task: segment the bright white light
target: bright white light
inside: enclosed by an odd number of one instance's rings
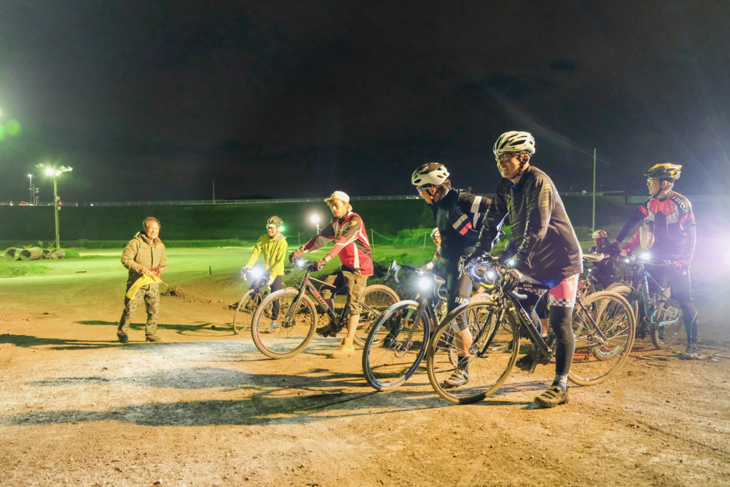
[[[588,269],[588,273],[592,273],[593,269]]]
[[[496,273],[495,272],[490,270],[491,271],[488,271],[486,275],[488,279],[492,280],[496,277]]]
[[[28,177],[31,178],[32,178],[32,174],[28,174]]]
[[[305,265],[304,260],[300,259],[298,259],[296,263],[296,266],[299,267],[304,267]]]
[[[418,280],[418,287],[423,290],[428,290],[431,286],[431,281],[428,277],[423,277]]]
[[[45,174],[51,176],[55,174],[55,170],[52,168],[49,167],[45,169]]]
[[[310,216],[310,221],[315,225],[319,223],[320,219],[319,215],[315,215],[317,214]]]
[[[515,261],[514,259],[510,259],[507,261],[507,265],[510,267],[514,266],[515,265]]]
[[[627,257],[624,261],[627,263],[629,263],[632,261],[628,258]]]
[[[259,268],[254,268],[250,270],[250,273],[254,279],[257,279],[262,276],[263,272],[263,270]]]
[[[644,252],[641,256],[642,259],[645,260],[649,260],[651,256],[652,255],[648,252]]]
[[[279,227],[279,231],[284,231],[285,229],[285,228],[283,225]]]

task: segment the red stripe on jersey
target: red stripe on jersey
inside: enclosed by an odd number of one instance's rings
[[[462,235],[465,235],[467,231],[471,229],[472,227],[472,226],[471,222],[467,222],[465,226],[458,232]]]

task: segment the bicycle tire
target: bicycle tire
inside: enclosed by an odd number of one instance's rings
[[[306,348],[314,336],[318,317],[314,303],[308,296],[304,295],[298,309],[293,315],[289,323],[285,320],[290,306],[299,293],[296,289],[288,288],[270,294],[259,305],[254,316],[251,328],[252,339],[258,350],[269,358],[282,359],[293,357]],[[271,317],[271,310],[267,314],[267,310],[272,309],[275,302],[279,303],[280,309],[275,328],[270,333]]]
[[[618,283],[614,283],[609,286],[605,291],[610,291],[618,293],[628,301],[628,299],[632,292],[631,288],[625,284],[620,282]],[[638,300],[633,300],[630,304],[634,313],[634,317],[638,327],[638,313],[639,307]]]
[[[387,309],[394,304],[400,301],[400,299],[396,292],[384,285],[377,284],[366,287],[363,294],[363,303],[367,304],[369,309],[363,308],[354,339],[354,344],[363,347],[368,336],[373,326]]]
[[[378,391],[393,390],[407,381],[417,369],[425,356],[429,339],[428,314],[424,309],[418,317],[419,302],[411,300],[404,300],[393,305],[385,311],[377,322],[371,329],[364,345],[362,360],[363,373],[369,385]]]
[[[442,324],[438,327],[430,341],[426,358],[429,381],[439,396],[448,401],[457,404],[465,404],[477,402],[498,391],[507,378],[515,363],[519,349],[519,333],[516,325],[507,330],[497,320],[501,313],[501,304],[486,300],[479,300],[457,307],[449,313]],[[456,369],[451,358],[457,343],[455,332],[459,330],[455,320],[461,315],[466,316],[479,317],[485,321],[477,325],[480,333],[470,349],[469,373],[470,381],[462,387],[452,388],[445,387],[444,380]],[[479,357],[476,351],[483,352],[487,356]]]
[[[654,315],[655,319],[650,328],[650,338],[655,347],[662,350],[670,348],[678,339],[682,329],[684,328],[683,315],[678,302],[673,299],[660,302]]]
[[[239,302],[235,311],[232,325],[234,334],[238,334],[251,325],[253,316],[255,312],[256,308],[253,304],[252,295],[253,297],[254,290],[249,290],[244,295]]]
[[[582,299],[583,307],[576,306],[573,316],[573,327],[576,346],[568,378],[577,385],[593,385],[603,382],[613,375],[627,359],[633,346],[636,323],[631,305],[620,294],[610,291],[600,291]],[[597,331],[596,325],[605,338],[604,340]]]

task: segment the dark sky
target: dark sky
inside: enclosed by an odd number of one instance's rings
[[[60,193],[65,201],[89,201],[211,198],[211,181],[215,178],[218,199],[263,195],[274,197],[323,196],[338,188],[355,195],[411,194],[410,174],[419,163],[437,160],[448,165],[455,186],[490,193],[499,181],[491,149],[496,137],[506,130],[530,130],[538,141],[534,164],[550,173],[560,190],[591,189],[594,146],[599,152],[599,188],[644,192],[643,172],[652,164],[669,160],[685,165],[679,192],[726,192],[730,181],[730,2],[658,0],[598,2],[504,2],[198,1],[50,1],[4,0],[0,5],[0,124],[16,118],[22,125],[22,134],[0,140],[0,201],[27,199],[27,174],[32,170],[46,200],[50,200],[50,187],[33,165],[51,159],[75,168],[62,178]]]

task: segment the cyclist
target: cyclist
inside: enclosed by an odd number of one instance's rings
[[[685,355],[689,358],[698,358],[697,341],[697,312],[692,299],[690,284],[690,264],[694,251],[696,239],[696,225],[690,201],[684,196],[672,190],[681,173],[681,165],[669,163],[661,163],[653,166],[645,175],[650,196],[624,226],[617,236],[612,248],[617,249],[628,234],[639,221],[645,220],[645,224],[639,231],[639,239],[633,238],[634,246],[638,246],[635,241],[640,240],[643,247],[651,247],[654,258],[670,261],[672,265],[665,271],[669,277],[672,297],[680,304],[683,315],[687,337],[687,344]]]
[[[534,400],[540,407],[552,407],[569,402],[567,379],[573,356],[575,344],[571,326],[572,316],[582,264],[582,257],[579,243],[558,192],[550,178],[541,170],[530,165],[530,161],[535,152],[535,139],[527,132],[511,131],[502,134],[497,140],[493,148],[499,171],[503,178],[489,207],[476,251],[468,258],[473,262],[483,259],[492,249],[499,237],[501,227],[508,216],[511,224],[512,238],[517,249],[513,258],[514,266],[505,273],[502,285],[504,289],[511,290],[522,280],[526,281],[533,280],[549,287],[549,324],[554,330],[557,341],[555,378],[551,386]],[[531,354],[521,359],[523,369],[533,365]]]
[[[290,261],[300,258],[305,251],[310,252],[318,249],[331,241],[336,242],[325,258],[316,263],[316,269],[321,270],[329,260],[338,256],[342,265],[340,269],[328,277],[326,282],[338,288],[346,285],[349,298],[347,313],[349,317],[348,334],[342,341],[338,349],[329,356],[333,358],[343,357],[355,352],[353,342],[359,321],[359,316],[362,311],[363,294],[367,283],[367,277],[373,275],[372,251],[362,219],[358,214],[352,212],[349,195],[341,191],[334,191],[330,197],[324,200],[329,206],[333,215],[331,222],[321,230],[319,234],[290,255]],[[337,330],[328,324],[316,330],[319,335],[327,337],[336,337]],[[334,301],[330,289],[324,289],[321,296],[328,302],[334,310]]]
[[[615,274],[613,266],[613,260],[605,258],[603,260],[593,263],[592,266],[593,271],[592,274],[603,288],[605,289],[615,282]],[[600,253],[612,256],[615,252],[608,238],[606,230],[596,230],[592,235],[595,244],[589,248],[589,253]]]
[[[272,292],[283,289],[284,263],[286,257],[287,245],[286,239],[280,232],[280,228],[283,222],[278,216],[272,216],[267,220],[266,225],[267,234],[260,237],[255,246],[248,262],[241,270],[241,276],[245,277],[250,268],[255,264],[260,254],[263,253],[264,261],[264,270],[269,274],[269,279],[268,283]],[[272,321],[267,331],[273,331],[276,327],[276,322],[279,312],[279,304],[277,300],[273,305],[272,310]]]
[[[485,197],[475,195],[460,189],[452,189],[449,178],[450,174],[444,165],[436,162],[430,162],[422,165],[413,172],[412,184],[417,187],[418,194],[427,202],[435,218],[441,241],[439,255],[443,258],[447,295],[447,307],[448,313],[461,304],[468,302],[472,288],[472,282],[468,274],[459,277],[459,260],[462,255],[472,253],[475,249],[483,219],[491,200]],[[472,342],[472,338],[465,322],[461,318],[457,320],[460,330],[457,335],[457,345],[459,349],[459,363],[465,366],[457,368],[452,376],[446,380],[446,387],[457,387],[470,381],[466,365],[468,358],[468,349]]]

